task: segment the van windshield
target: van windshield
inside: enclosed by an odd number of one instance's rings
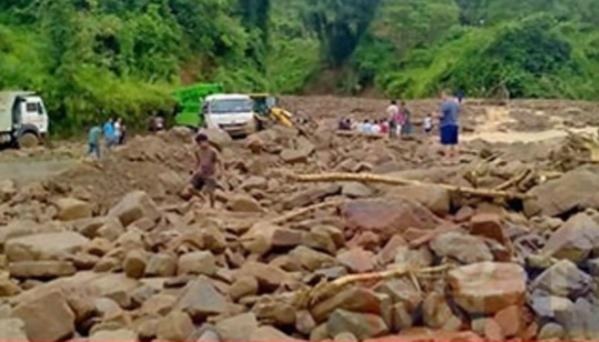
[[[253,108],[253,101],[249,99],[230,99],[226,100],[216,100],[211,102],[210,107],[210,112],[215,114],[234,113],[243,113],[252,112]]]

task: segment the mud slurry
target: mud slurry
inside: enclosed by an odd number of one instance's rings
[[[396,141],[357,135],[338,135],[333,129],[338,118],[349,114],[361,119],[385,112],[386,100],[285,97],[284,106],[315,120],[299,130],[277,127],[236,142],[211,132],[225,162],[226,173],[221,179],[217,209],[208,209],[201,200],[182,201],[177,194],[188,180],[193,161],[191,134],[178,128],[155,136],[137,137],[98,160],[84,158],[84,146],[68,147],[10,159],[2,152],[3,163],[24,162],[63,151],[71,151],[75,164],[63,173],[37,181],[18,183],[0,179],[0,297],[4,297],[0,326],[0,340],[59,341],[72,338],[115,340],[197,340],[209,323],[224,340],[428,339],[526,340],[543,339],[594,339],[597,334],[596,274],[599,245],[599,170],[595,165],[597,138],[581,133],[555,137],[516,142],[512,140],[484,141],[498,130],[513,137],[538,128],[538,121],[516,112],[532,112],[555,117],[543,130],[564,128],[573,117],[591,124],[595,104],[560,102],[512,102],[508,108],[472,101],[463,110],[464,121],[479,137],[462,145],[461,163],[445,167],[435,139],[419,135]],[[365,173],[420,181],[427,184],[400,186],[342,181],[297,183],[290,174]],[[532,195],[529,199],[516,201],[495,197],[476,197],[434,186],[439,183]],[[436,100],[409,103],[417,121],[437,106]],[[586,317],[583,327],[569,317]]]

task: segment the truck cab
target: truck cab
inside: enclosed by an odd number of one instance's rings
[[[209,128],[221,129],[233,136],[246,136],[257,131],[258,126],[254,110],[254,102],[248,95],[236,94],[217,94],[206,97],[202,108],[202,112],[204,119],[204,127]]]
[[[30,92],[14,91],[16,92],[0,92],[0,144],[11,143],[20,147],[30,147],[39,144],[41,140],[48,132],[49,118],[44,104],[42,98]]]

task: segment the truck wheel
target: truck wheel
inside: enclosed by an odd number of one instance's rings
[[[18,144],[20,148],[31,148],[39,145],[40,141],[38,136],[36,134],[28,132],[21,135],[18,140]]]

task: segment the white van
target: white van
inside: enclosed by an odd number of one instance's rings
[[[206,97],[202,111],[204,122],[204,126],[208,128],[221,129],[234,136],[248,135],[257,131],[257,121],[255,117],[254,106],[253,100],[247,95],[237,94],[217,94]]]
[[[49,119],[48,114],[41,98],[34,93],[21,91],[15,91],[11,92],[0,92],[0,144],[10,143],[20,147],[29,147],[40,143],[41,138],[48,133]]]

